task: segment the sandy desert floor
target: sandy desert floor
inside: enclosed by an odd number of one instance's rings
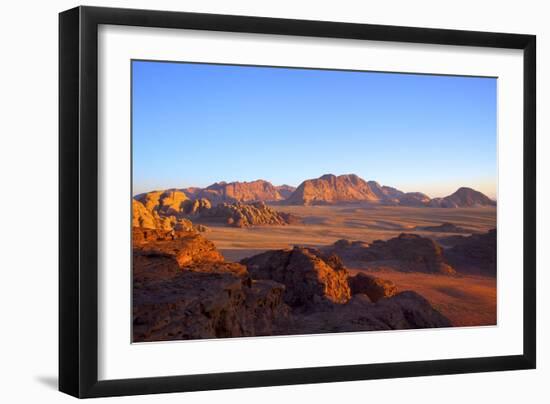
[[[209,225],[211,231],[206,235],[209,240],[213,241],[228,261],[238,261],[243,258],[271,249],[285,248],[300,245],[315,247],[321,247],[331,244],[340,239],[360,240],[368,242],[378,239],[389,239],[403,232],[410,232],[432,238],[452,235],[452,233],[441,233],[415,230],[415,226],[432,226],[447,222],[475,231],[484,232],[496,227],[496,207],[476,208],[456,208],[458,209],[347,205],[345,206],[273,206],[277,210],[292,213],[302,217],[305,223],[299,225],[279,226],[258,226],[247,228],[239,228]],[[400,290],[413,290],[421,294],[457,326],[482,325],[496,325],[496,278],[477,276],[449,276],[420,273],[406,273],[394,271],[377,272],[379,277],[393,281]],[[359,270],[351,268],[351,273]]]
[[[458,208],[454,209],[436,208],[415,208],[409,207],[345,205],[345,206],[273,206],[277,210],[295,214],[303,218],[305,224],[282,226],[257,226],[246,228],[237,228],[221,225],[217,226],[208,224],[211,230],[206,235],[209,240],[213,241],[228,261],[237,261],[243,258],[269,249],[284,248],[300,245],[318,247],[329,245],[340,239],[360,240],[368,242],[378,239],[384,240],[394,237],[403,232],[411,232],[433,238],[452,234],[413,230],[417,226],[437,225],[447,222],[476,231],[484,232],[496,227],[496,207],[480,208]]]
[[[375,273],[377,277],[393,281],[399,290],[414,290],[430,301],[434,307],[447,317],[456,326],[466,326],[497,325],[497,297],[496,278],[480,276],[460,276],[454,277],[443,275],[435,275],[420,273],[406,273],[394,271],[383,271]],[[349,269],[352,274],[361,270]]]

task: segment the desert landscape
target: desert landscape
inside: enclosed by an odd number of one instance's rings
[[[159,190],[135,195],[132,202],[133,278],[133,342],[192,339],[445,327],[496,325],[497,290],[496,285],[496,202],[474,189],[463,187],[443,198],[431,198],[421,192],[406,192],[363,179],[354,174],[338,175],[328,174],[306,180],[294,187],[287,185],[276,186],[266,180],[247,182],[219,182],[206,187]]]
[[[497,80],[493,77],[455,76],[388,72],[132,60],[132,342],[142,342],[484,326],[497,326]]]

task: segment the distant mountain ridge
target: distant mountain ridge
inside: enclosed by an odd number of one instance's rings
[[[496,202],[480,192],[470,188],[462,187],[452,194],[443,198],[431,198],[427,195],[419,192],[403,192],[395,188],[381,185],[374,181],[366,181],[354,174],[336,176],[332,174],[326,174],[318,178],[303,181],[292,194],[286,199],[285,203],[291,205],[302,205],[333,204],[359,202],[372,202],[390,205],[451,208],[485,206],[495,206]]]
[[[275,186],[271,183],[267,181],[259,179],[251,182],[217,182],[205,188],[198,188],[194,187],[181,189],[189,198],[196,199],[202,198],[207,199],[214,205],[221,203],[234,203],[239,202],[243,203],[258,202],[273,202],[285,200],[296,188],[287,185]]]
[[[296,188],[289,185],[274,186],[271,182],[260,179],[248,182],[218,182],[204,188],[194,187],[156,191],[135,195],[135,199],[141,202],[150,210],[155,206],[164,211],[175,212],[181,204],[187,200],[206,200],[213,206],[223,203],[247,203],[262,202],[292,205],[325,205],[360,202],[378,203],[388,205],[419,207],[457,208],[462,207],[495,206],[496,202],[480,192],[470,188],[462,187],[452,194],[442,198],[431,198],[422,192],[405,192],[389,186],[381,185],[375,181],[367,181],[354,174],[338,175],[326,174],[318,178],[305,180]]]

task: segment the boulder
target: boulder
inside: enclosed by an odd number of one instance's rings
[[[351,294],[348,282],[348,272],[336,258],[324,255],[318,250],[312,248],[294,247],[293,249],[281,250],[273,250],[242,260],[241,264],[245,264],[252,279],[266,279],[275,281],[285,285],[285,302],[291,306],[309,309],[313,306],[326,301],[339,304],[345,303],[350,299]]]
[[[372,302],[376,302],[382,298],[391,297],[397,293],[397,288],[392,281],[386,280],[363,273],[358,273],[358,274],[348,279],[348,281],[352,295],[362,294],[366,294]]]

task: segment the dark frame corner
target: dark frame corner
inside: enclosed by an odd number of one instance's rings
[[[159,11],[86,7],[78,7],[59,14],[59,294],[59,390],[76,397],[97,397],[313,383],[525,369],[536,368],[536,110],[536,36],[528,35],[403,27],[316,21]],[[98,164],[97,131],[97,32],[99,24],[106,24],[320,37],[519,49],[524,51],[524,266],[523,270],[524,282],[524,346],[523,355],[475,358],[259,371],[215,374],[98,381],[97,300],[98,296],[97,273]]]

